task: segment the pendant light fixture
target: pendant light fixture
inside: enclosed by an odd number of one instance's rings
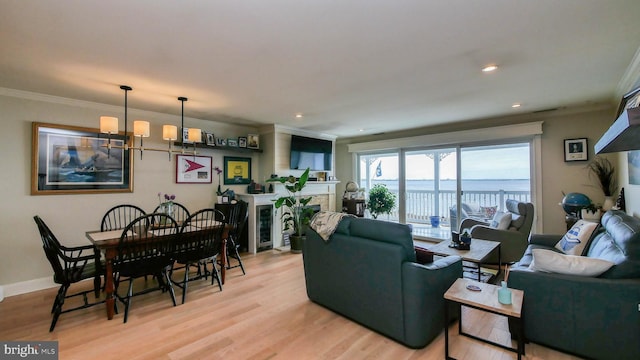
[[[189,141],[187,142],[193,143],[194,147],[193,152],[194,156],[196,153],[196,143],[201,142],[202,138],[201,133],[202,135],[201,129],[197,128],[189,128],[187,131],[187,135],[186,139],[183,139],[182,146],[182,153],[186,152],[185,151],[185,147],[184,140]],[[185,97],[178,97],[178,100],[181,101],[181,127],[184,138],[185,129],[184,124],[184,103],[189,99]]]
[[[100,132],[108,135],[107,151],[109,157],[111,148],[119,148],[125,151],[124,156],[127,156],[128,150],[139,150],[141,158],[144,150],[167,152],[169,155],[169,160],[171,160],[171,155],[176,152],[172,147],[172,143],[179,139],[176,125],[163,125],[163,132],[162,136],[163,140],[169,141],[169,145],[168,149],[143,148],[143,138],[150,137],[150,122],[143,120],[134,120],[133,136],[140,138],[140,147],[129,146],[127,129],[128,125],[128,92],[132,90],[131,86],[121,85],[120,89],[124,90],[125,94],[124,109],[124,137],[125,135],[124,145],[118,146],[111,144],[111,135],[119,133],[119,118],[110,116],[100,116]],[[201,130],[197,128],[190,128],[187,133],[187,141],[191,142],[195,145],[193,151],[185,150],[183,141],[182,149],[178,153],[184,154],[191,153],[196,154],[196,143],[202,141],[201,136]],[[182,102],[182,108],[181,129],[184,129],[184,102],[188,100],[185,96],[177,98]]]

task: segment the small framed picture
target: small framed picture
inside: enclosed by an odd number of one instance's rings
[[[206,132],[206,145],[213,146],[215,146],[215,138],[214,133],[212,133]]]
[[[227,145],[231,147],[238,147],[238,140],[234,138],[229,138],[227,141]]]
[[[242,148],[246,148],[247,146],[247,137],[239,137],[238,140],[238,146]]]
[[[225,138],[215,138],[216,146],[227,146],[227,142]]]
[[[189,128],[184,128],[183,127],[182,142],[186,144],[192,144],[192,142],[188,140],[188,132]]]
[[[248,134],[247,139],[247,147],[253,149],[259,149],[259,135],[255,134]]]
[[[580,138],[576,139],[564,139],[564,148],[565,162],[576,161],[588,161],[588,153],[587,138]]]
[[[230,203],[229,196],[222,196],[222,202],[223,204],[227,204]]]

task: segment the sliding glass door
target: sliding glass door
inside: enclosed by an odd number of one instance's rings
[[[440,239],[450,239],[450,209],[456,204],[457,184],[457,165],[456,148],[446,148],[444,149],[413,150],[404,152],[405,166],[405,197],[404,216],[406,224],[412,224],[414,235],[424,237]]]
[[[490,221],[496,211],[506,211],[505,204],[507,199],[531,202],[531,154],[529,142],[520,143],[449,147],[445,148],[401,149],[393,152],[359,155],[359,183],[367,192],[374,185],[379,183],[383,184],[396,195],[397,205],[390,215],[382,215],[379,219],[411,224],[415,238],[439,240],[451,240],[451,232],[459,230],[459,224],[464,218],[471,217],[481,220]]]
[[[529,143],[517,143],[511,144],[468,147],[462,147],[461,152],[461,170],[462,188],[460,220],[466,217],[473,217],[483,220],[489,221],[497,211],[506,211],[505,203],[508,198],[526,202],[531,202],[530,148]]]
[[[396,205],[390,214],[379,215],[378,219],[397,222],[399,221],[399,204],[400,200],[399,195],[400,188],[399,169],[399,158],[397,152],[389,152],[387,153],[359,155],[359,186],[364,189],[367,194],[372,187],[377,184],[382,184],[391,192],[396,195]]]

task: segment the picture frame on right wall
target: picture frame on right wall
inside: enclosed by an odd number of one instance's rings
[[[574,139],[564,139],[564,162],[581,161],[588,161],[588,149],[587,138],[578,138]]]

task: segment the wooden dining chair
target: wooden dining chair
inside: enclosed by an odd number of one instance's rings
[[[174,265],[170,273],[174,284],[183,289],[182,298],[182,304],[186,299],[186,295],[189,281],[205,278],[211,273],[211,285],[216,280],[221,291],[222,285],[219,272],[216,266],[216,259],[221,251],[222,238],[225,224],[225,217],[219,210],[213,209],[202,209],[188,217],[181,228],[179,240],[175,242],[173,250],[172,256],[176,264],[180,265],[184,268],[184,272],[182,280],[173,280],[173,272],[179,268]],[[197,274],[191,277],[190,270],[191,265],[196,266],[197,270]],[[207,267],[209,263],[213,264],[210,273]],[[202,265],[205,269],[200,269]]]
[[[133,221],[141,216],[147,214],[144,210],[137,206],[128,204],[121,204],[123,205],[118,205],[108,210],[103,217],[101,223],[101,231],[106,231],[123,229]]]
[[[113,270],[116,275],[115,284],[115,295],[125,306],[124,320],[126,324],[133,296],[145,294],[157,290],[169,293],[174,306],[176,306],[175,294],[168,272],[173,264],[172,255],[173,246],[179,234],[179,229],[175,220],[165,214],[155,213],[141,216],[125,227],[119,240],[117,257],[113,260]],[[133,294],[133,283],[134,279],[149,275],[154,276],[158,284],[154,287],[146,287],[140,291]],[[123,279],[130,282],[126,295],[119,295],[118,288]]]
[[[226,256],[226,269],[230,269],[240,267],[243,273],[243,275],[246,274],[242,260],[239,253],[239,249],[241,245],[240,240],[243,231],[244,231],[248,218],[248,203],[241,200],[234,204],[216,204],[216,208],[222,211],[226,215],[228,226],[228,233],[224,255]],[[237,263],[235,265],[231,265],[230,259],[235,259]]]
[[[173,207],[174,211],[172,216],[176,221],[179,224],[183,224],[186,219],[190,216],[190,213],[188,209],[183,205],[179,203],[175,202],[173,202]],[[153,213],[161,212],[162,205],[159,205],[154,209]]]
[[[53,317],[49,331],[53,331],[60,315],[72,311],[87,308],[104,302],[104,300],[90,303],[87,298],[87,294],[93,291],[96,299],[99,297],[100,291],[101,278],[104,274],[104,267],[99,261],[99,255],[93,245],[80,246],[76,247],[69,247],[62,245],[42,219],[38,216],[34,216],[42,240],[43,246],[46,256],[52,267],[54,274],[53,278],[54,282],[60,285],[51,310]],[[83,280],[94,278],[94,289],[91,290],[81,291],[68,295],[67,293],[72,284],[79,282]],[[76,296],[83,296],[83,304],[75,307],[63,310],[65,299]]]

